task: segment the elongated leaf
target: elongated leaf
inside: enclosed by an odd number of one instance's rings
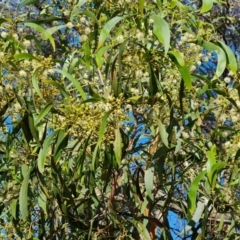
[[[85,55],[85,59],[84,63],[86,64],[88,70],[90,70],[91,60],[91,51],[89,43],[89,41],[87,41],[83,46],[84,51]]]
[[[211,171],[212,175],[211,173],[212,177],[212,190],[215,188],[216,184],[217,177],[217,173],[224,169],[226,166],[227,165],[226,162],[221,162],[214,164],[212,167]]]
[[[109,37],[111,30],[115,27],[118,22],[125,18],[124,16],[117,16],[113,18],[106,23],[103,27],[100,33],[99,39],[98,46],[97,48],[99,49],[103,45],[105,40],[106,40],[107,37]]]
[[[182,231],[180,234],[180,236],[184,234],[187,234],[192,228],[193,227],[198,223],[201,218],[202,215],[204,210],[205,206],[204,202],[200,201],[198,201],[197,206],[197,207],[192,218],[187,225]]]
[[[226,67],[227,60],[226,55],[222,48],[215,44],[211,42],[203,41],[202,39],[198,39],[197,42],[197,44],[201,45],[201,46],[209,51],[215,51],[217,53],[218,61],[217,68],[215,74],[215,75],[212,80],[219,78],[223,73]]]
[[[153,200],[153,196],[152,192],[153,188],[154,172],[154,167],[152,167],[154,166],[150,167],[145,171],[144,180],[147,193],[150,199]]]
[[[49,32],[44,29],[44,28],[37,24],[28,22],[26,23],[24,23],[24,25],[30,27],[43,34],[45,35],[43,36],[47,37],[45,38],[49,40],[52,45],[54,52],[55,50],[55,42],[53,38]]]
[[[0,109],[0,118],[4,115],[10,106],[10,105],[14,100],[16,98],[11,99],[8,103],[7,103],[3,106],[4,107]]]
[[[180,66],[184,66],[185,64],[184,58],[182,56],[179,51],[169,51],[168,54],[169,55],[174,57],[177,61],[177,62]]]
[[[75,3],[72,11],[71,12],[70,19],[72,22],[73,19],[80,10],[80,8],[88,1],[86,0],[79,0],[76,5]]]
[[[22,7],[33,4],[38,2],[38,0],[23,0],[18,6],[17,10],[20,10]]]
[[[180,151],[182,144],[182,143],[181,139],[178,139],[177,142],[175,149],[174,154],[176,154]]]
[[[197,177],[196,175],[196,177],[193,181],[189,189],[188,194],[188,202],[189,206],[188,209],[190,214],[192,215],[194,213],[196,205],[197,191],[199,182],[201,181],[206,174],[207,172],[207,170],[202,171]]]
[[[94,170],[95,168],[95,163],[98,150],[103,138],[107,123],[107,120],[112,111],[113,110],[109,111],[103,116],[101,125],[98,136],[98,141],[94,150],[93,156],[92,159],[91,170]]]
[[[24,23],[27,22],[35,23],[40,25],[43,24],[50,23],[54,21],[62,21],[66,19],[64,18],[63,18],[55,16],[52,16],[45,18],[46,17],[42,18],[40,17],[36,19],[28,19],[24,21]]]
[[[83,13],[81,14],[85,15],[91,19],[94,23],[98,23],[98,20],[96,16],[93,12],[89,11],[83,11]]]
[[[134,226],[136,227],[138,232],[143,238],[143,239],[148,240],[152,239],[151,238],[147,229],[144,225],[144,224],[138,221],[133,220],[133,222],[132,220]]]
[[[37,48],[40,52],[42,55],[42,49],[41,44],[39,40],[36,36],[30,35],[28,35],[24,38],[28,40],[33,40],[34,41]]]
[[[75,68],[79,62],[79,58],[73,58],[69,66],[68,72],[70,73],[68,74],[72,74],[73,73]]]
[[[81,86],[79,82],[71,75],[65,71],[58,69],[54,69],[55,71],[60,73],[64,76],[68,78],[74,85],[81,95],[83,100],[84,100],[88,99],[86,97],[86,95]]]
[[[140,14],[143,15],[144,5],[145,0],[139,0],[139,6]]]
[[[65,131],[61,129],[58,134],[57,139],[57,141],[55,145],[54,154],[54,161],[58,161],[58,160],[61,156],[62,151],[67,147],[68,143],[68,137],[69,135]]]
[[[174,149],[170,149],[168,148],[164,145],[163,145],[155,152],[152,158],[152,164],[154,164],[155,168],[158,173],[159,181],[162,185],[163,183],[163,178],[165,162],[166,157],[167,153]]]
[[[119,127],[115,130],[115,136],[114,147],[114,151],[116,159],[117,162],[120,167],[122,156],[122,142],[121,135]]]
[[[48,103],[42,110],[37,118],[35,122],[35,126],[36,125],[48,114],[51,109],[52,109],[53,105],[52,103]]]
[[[151,96],[154,96],[156,93],[161,92],[162,92],[162,88],[158,78],[157,77],[154,71],[152,64],[149,63],[149,92]]]
[[[36,141],[39,147],[41,146],[41,144],[39,140],[39,135],[38,131],[35,126],[34,121],[32,114],[28,114],[28,121],[30,129],[31,132],[33,137]]]
[[[221,46],[225,52],[226,55],[228,60],[229,67],[233,73],[237,73],[236,72],[238,68],[238,66],[236,58],[233,52],[229,46],[228,46],[224,43],[220,41],[218,41]]]
[[[96,61],[99,68],[101,68],[101,67],[103,63],[102,57],[105,52],[111,47],[109,46],[105,46],[101,48],[97,51],[96,56]]]
[[[27,53],[18,53],[20,54],[16,54],[13,56],[16,61],[17,59],[17,61],[21,59],[34,59],[38,61],[38,59],[31,54]]]
[[[221,214],[221,219],[217,230],[220,231],[222,231],[224,223],[224,222],[226,215],[225,214]]]
[[[14,199],[11,201],[10,208],[10,213],[14,219],[16,219],[17,207],[17,203],[18,199]]]
[[[128,43],[128,39],[125,39],[121,45],[120,45],[118,57],[118,64],[119,68],[118,72],[119,76],[119,80],[121,80],[122,74],[122,58],[124,51],[125,50]]]
[[[102,119],[102,123],[99,131],[98,138],[98,143],[99,145],[102,141],[106,127],[107,123],[107,120],[109,116],[112,112],[112,110],[111,110],[106,113],[105,114]]]
[[[46,31],[42,32],[41,38],[44,40],[45,40],[49,39],[49,35],[51,35],[55,32],[63,28],[66,28],[67,27],[66,23],[65,25],[62,25],[56,26],[46,29]]]
[[[5,18],[0,18],[0,25],[5,22],[11,22],[11,19]]]
[[[26,123],[26,125],[28,121],[28,126],[30,130],[32,136],[36,141],[39,147],[41,146],[39,139],[39,135],[38,131],[35,126],[33,116],[32,114],[33,108],[32,104],[28,101],[26,101],[26,106],[28,110],[27,116],[28,120]]]
[[[156,15],[151,16],[151,19],[155,20],[154,21],[153,28],[153,32],[154,34],[158,39],[161,43],[163,43],[165,50],[165,55],[166,55],[170,47],[170,31],[169,24],[162,18],[160,14]]]
[[[43,80],[44,83],[47,83],[57,87],[60,91],[63,96],[67,98],[68,96],[68,94],[64,87],[55,81],[51,80]]]
[[[117,57],[116,55],[113,61],[110,74],[111,86],[115,97],[119,97],[118,96],[122,90],[120,87],[119,80],[117,76],[116,75],[116,63],[118,58]]]
[[[168,144],[169,146],[168,141],[168,133],[167,133],[165,125],[162,123],[160,119],[157,119],[159,130],[160,136],[162,140],[162,141],[166,147],[169,147]]]
[[[38,198],[38,203],[40,207],[41,207],[44,212],[45,215],[47,215],[47,198],[45,194],[44,194],[41,190],[40,195]]]
[[[211,187],[212,185],[212,176],[213,172],[212,171],[212,167],[216,162],[216,157],[215,159],[216,152],[216,148],[214,147],[213,146],[209,152],[208,150],[206,154],[208,158],[208,160],[206,164],[207,172],[208,179],[210,183]]]
[[[204,13],[210,11],[212,9],[214,0],[202,0],[201,14],[202,13]]]
[[[39,88],[37,77],[39,72],[41,69],[41,67],[38,67],[34,72],[32,78],[32,84],[34,89],[41,99],[42,98],[43,98],[42,94]]]
[[[57,134],[59,130],[57,130],[53,132],[44,140],[42,148],[41,148],[39,153],[38,156],[38,161],[37,159],[38,164],[38,168],[40,173],[43,173],[44,171],[44,167],[48,150],[52,140]]]
[[[22,169],[27,169],[27,171],[23,173],[23,174],[24,178],[20,189],[19,200],[19,204],[21,215],[24,221],[28,216],[28,186],[29,178],[31,170],[26,164],[25,167]],[[21,171],[23,172],[23,170]]]
[[[186,85],[187,89],[190,90],[192,89],[192,82],[190,73],[189,69],[185,66],[181,67],[183,66],[178,66],[179,71],[181,75],[185,85]]]

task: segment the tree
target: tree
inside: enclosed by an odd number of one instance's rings
[[[196,9],[178,1],[143,0],[135,1],[101,1],[97,0],[60,1],[22,1],[15,13],[6,11],[0,20],[1,26],[0,52],[1,60],[0,110],[1,124],[1,167],[1,222],[2,234],[9,239],[154,239],[173,239],[174,230],[168,220],[169,212],[177,213],[187,224],[182,232],[176,232],[181,239],[218,239],[238,237],[239,233],[239,136],[239,120],[237,115],[240,107],[237,62],[229,46],[221,40],[219,29],[209,20],[216,7],[225,8],[224,4],[216,1],[203,1]],[[223,16],[219,16],[214,20],[221,22]]]

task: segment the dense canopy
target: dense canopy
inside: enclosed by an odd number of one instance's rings
[[[189,1],[143,0],[85,0],[51,1],[24,0],[15,5],[16,1],[1,3],[0,30],[0,212],[0,233],[4,239],[197,239],[239,239],[239,205],[240,123],[238,114],[240,109],[240,92],[238,63],[235,56],[238,52],[238,42],[233,40],[237,35],[238,23],[235,1],[224,1],[203,0],[194,4]]]

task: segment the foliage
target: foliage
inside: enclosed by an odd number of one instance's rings
[[[168,217],[170,212],[174,212],[188,222],[182,232],[177,232],[180,238],[205,239],[226,239],[239,236],[239,159],[240,155],[238,114],[240,106],[237,64],[234,54],[222,39],[214,24],[222,19],[218,15],[213,23],[208,20],[215,8],[226,6],[220,1],[204,0],[196,9],[183,1],[120,0],[30,1],[24,0],[15,11],[4,11],[0,19],[1,28],[0,49],[0,108],[1,126],[0,130],[1,212],[1,233],[8,239],[99,239],[107,238],[126,239],[171,239],[174,232]],[[209,63],[211,67],[203,71],[204,63]]]

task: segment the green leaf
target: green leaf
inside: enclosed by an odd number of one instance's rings
[[[135,220],[132,221],[132,222],[135,227],[136,227],[138,232],[143,238],[143,239],[148,240],[152,239],[151,238],[149,234],[149,232],[145,226],[144,225],[144,224]]]
[[[97,51],[96,56],[96,61],[99,68],[101,68],[101,67],[103,63],[103,59],[102,58],[103,54],[112,46],[105,46],[101,48]]]
[[[10,105],[14,100],[16,98],[11,99],[8,103],[6,103],[0,110],[0,118],[3,117],[6,112],[10,106]]]
[[[17,10],[19,10],[23,7],[29,5],[34,4],[38,2],[38,0],[24,0],[18,5]]]
[[[0,25],[5,22],[11,22],[11,19],[5,18],[0,18]]]
[[[104,99],[97,93],[92,89],[91,85],[88,85],[89,90],[89,94],[93,97],[91,98],[94,99],[98,101],[103,100],[104,102]]]
[[[56,136],[59,131],[60,130],[57,130],[53,132],[44,140],[42,148],[41,148],[39,153],[38,156],[38,160],[37,160],[39,172],[42,173],[44,172],[44,167],[49,147],[53,138]]]
[[[120,167],[122,156],[122,142],[121,135],[119,127],[115,130],[115,140],[113,146],[114,144],[114,151],[116,159],[117,162]]]
[[[169,51],[168,54],[169,55],[174,57],[177,61],[177,62],[180,66],[184,66],[185,64],[185,63],[184,59],[179,51]]]
[[[95,168],[95,163],[98,150],[99,147],[102,141],[104,134],[107,123],[107,120],[112,111],[113,110],[106,112],[102,119],[101,128],[100,126],[98,137],[98,141],[95,147],[93,155],[92,160],[91,170],[94,170]]]
[[[111,31],[115,26],[118,22],[125,18],[124,16],[117,16],[113,18],[106,23],[103,27],[100,33],[98,45],[97,49],[99,49],[104,43],[107,37],[109,37]]]
[[[47,83],[57,87],[60,91],[63,96],[67,98],[68,96],[68,94],[64,87],[55,81],[51,80],[43,80],[44,83]]]
[[[49,215],[47,213],[47,198],[45,194],[41,191],[40,192],[40,196],[38,198],[38,203],[40,207],[41,207],[45,214],[45,215]]]
[[[24,37],[26,38],[25,39],[29,40],[33,40],[34,41],[37,48],[40,52],[42,55],[42,51],[41,44],[38,38],[32,35],[28,35]]]
[[[188,231],[189,231],[198,223],[201,218],[202,215],[205,208],[205,206],[204,202],[200,201],[198,201],[196,210],[195,211],[193,216],[186,227],[185,227],[179,235],[180,235],[180,236],[188,233]]]
[[[39,88],[37,77],[39,72],[41,69],[41,67],[37,67],[39,68],[36,68],[33,74],[32,79],[32,84],[34,89],[40,98],[43,98],[42,94]]]
[[[17,59],[17,61],[21,59],[34,59],[38,61],[40,61],[38,59],[31,54],[27,53],[18,53],[20,54],[16,54],[13,56],[16,61]]]
[[[104,135],[105,129],[107,124],[107,120],[109,116],[112,112],[112,110],[111,110],[106,113],[105,114],[102,119],[102,121],[98,136],[99,136],[98,139],[98,145],[101,143]]]
[[[139,9],[141,16],[143,15],[144,5],[145,0],[139,0]]]
[[[195,178],[192,182],[188,192],[188,209],[190,214],[192,215],[194,213],[196,205],[197,192],[199,183],[203,178],[206,175],[207,171],[208,170],[205,170],[200,173]]]
[[[70,19],[72,21],[74,17],[75,17],[78,12],[80,12],[81,7],[88,1],[86,0],[80,0],[76,3],[78,4],[74,4],[73,9],[71,12]]]
[[[75,70],[75,66],[76,67],[78,63],[79,65],[79,58],[75,57],[77,58],[73,58],[69,66],[68,72],[70,73],[68,74],[72,74]]]
[[[47,40],[49,39],[49,35],[51,36],[53,33],[63,28],[66,28],[67,27],[66,23],[65,25],[62,25],[56,26],[46,29],[46,31],[43,31],[41,35],[41,37],[43,40]]]
[[[116,64],[118,57],[117,59],[117,55],[116,55],[113,61],[111,68],[110,77],[111,83],[111,87],[115,97],[117,98],[118,96],[121,92],[122,91],[121,86],[119,82],[119,78],[116,75],[116,69],[115,71]]]
[[[228,62],[229,66],[229,67],[233,73],[237,73],[236,72],[238,68],[238,66],[236,58],[233,52],[229,46],[228,46],[224,43],[220,41],[218,41],[222,48],[224,50],[227,57]]]
[[[118,59],[118,64],[119,68],[118,72],[119,76],[119,80],[121,81],[122,75],[122,58],[124,51],[125,50],[128,43],[128,39],[125,39],[121,44],[119,48]]]
[[[162,145],[154,154],[152,158],[152,164],[154,164],[155,168],[158,173],[158,176],[160,184],[163,184],[163,178],[164,172],[165,160],[168,152],[172,151],[175,148],[170,149],[168,148],[164,145]],[[156,162],[158,164],[155,164]]]
[[[156,93],[161,92],[162,94],[162,88],[160,82],[155,73],[153,68],[152,64],[149,63],[148,66],[149,64],[149,90],[150,96],[154,96]]]
[[[81,86],[79,82],[71,75],[65,71],[58,69],[54,69],[55,71],[60,73],[64,76],[68,78],[74,85],[81,95],[82,99],[84,100],[88,99],[86,97],[86,95]]]
[[[154,197],[153,196],[152,192],[153,188],[154,172],[154,167],[152,167],[154,166],[150,167],[145,171],[144,180],[147,193],[150,199],[153,200]]]
[[[182,143],[181,139],[178,139],[177,142],[175,149],[174,154],[176,154],[180,151],[182,144]]]
[[[10,208],[10,213],[14,219],[16,219],[17,203],[18,199],[14,199],[11,201]]]
[[[94,13],[90,11],[83,11],[82,14],[87,16],[88,17],[93,21],[91,22],[98,23],[98,20]]]
[[[49,113],[49,111],[52,109],[53,105],[51,102],[47,104],[42,110],[38,116],[35,122],[35,126],[36,125]]]
[[[22,173],[24,177],[20,190],[19,199],[19,204],[21,215],[24,221],[28,216],[28,184],[31,170],[27,165],[23,165],[22,168]]]
[[[42,33],[42,37],[44,34],[44,36],[46,39],[46,40],[48,39],[52,45],[54,51],[55,53],[56,46],[55,48],[55,43],[53,38],[49,32],[44,29],[44,28],[37,24],[28,22],[26,23],[24,23],[24,25],[32,28],[41,33]]]
[[[192,89],[192,82],[190,72],[188,68],[189,67],[183,66],[184,67],[178,66],[177,66],[180,73],[183,79],[184,83],[189,91],[190,90]]]
[[[215,164],[214,164],[211,169],[212,181],[212,190],[215,188],[216,184],[217,177],[217,173],[224,169],[225,168],[227,164],[224,162],[220,162]]]
[[[202,0],[202,4],[201,11],[199,12],[204,13],[210,11],[212,9],[214,0]]]
[[[91,51],[89,43],[89,41],[85,42],[85,43],[82,48],[84,49],[85,56],[85,60],[84,62],[86,65],[88,70],[90,70],[91,60]]]
[[[58,161],[58,160],[61,156],[62,151],[67,147],[68,143],[69,135],[65,131],[61,129],[58,134],[57,139],[57,141],[54,148],[54,161]]]
[[[40,17],[36,19],[28,19],[24,21],[24,23],[27,22],[35,23],[41,25],[41,24],[52,23],[54,21],[62,21],[66,19],[64,17],[60,18],[62,17],[53,16],[52,16],[45,18],[46,17],[42,18]]]
[[[208,159],[206,164],[207,172],[208,179],[211,187],[212,187],[212,176],[213,172],[212,171],[212,167],[216,162],[216,157],[215,159],[216,153],[216,147],[213,145],[210,151],[207,151],[206,154]],[[214,185],[213,189],[215,187]]]
[[[166,147],[169,147],[168,144],[169,146],[168,141],[168,133],[167,133],[165,125],[162,123],[160,119],[157,119],[159,130],[160,136],[162,140],[162,141]]]
[[[36,141],[39,147],[41,146],[41,144],[39,140],[39,135],[38,131],[35,126],[34,121],[32,114],[28,114],[28,121],[30,130],[33,137]]]
[[[151,19],[155,20],[154,21],[153,28],[153,32],[154,34],[158,39],[161,43],[163,43],[165,50],[165,55],[166,55],[170,47],[170,31],[169,24],[162,18],[160,14],[156,15],[151,16]]]
[[[130,101],[136,102],[140,99],[142,99],[142,96],[133,96],[127,99]]]
[[[216,51],[218,59],[217,69],[216,70],[215,75],[212,80],[214,80],[220,77],[223,73],[226,67],[227,60],[226,57],[225,53],[222,48],[211,42],[203,41],[202,39],[198,39],[197,42],[198,45],[202,45],[201,46],[209,51]]]

